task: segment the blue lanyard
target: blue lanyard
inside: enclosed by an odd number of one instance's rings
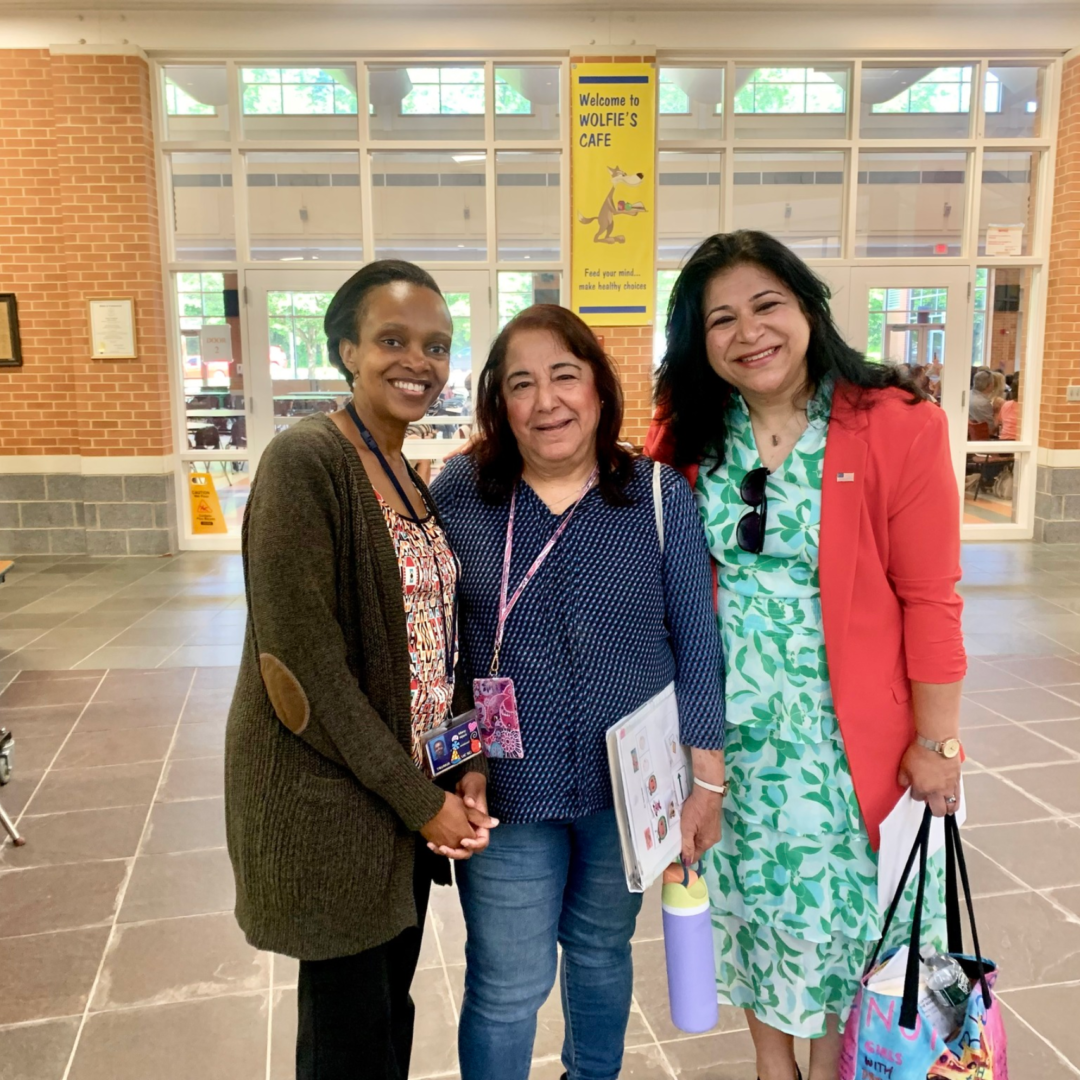
[[[407,511],[409,517],[418,527],[430,548],[441,597],[445,597],[445,590],[436,548],[422,520],[418,517],[412,503],[375,440],[360,418],[351,400],[345,409],[357,428],[362,440],[378,461],[382,469],[392,483]],[[454,652],[457,636],[457,601],[456,589],[451,605],[450,631],[445,642],[447,680],[452,686],[454,680]],[[422,493],[417,489],[430,515],[434,512]],[[456,556],[451,553],[460,577],[460,568]],[[447,623],[445,609],[443,615],[444,636]]]
[[[356,426],[362,439],[369,450],[374,454],[385,474],[389,478],[406,509],[407,514],[414,523],[422,527],[422,522],[416,513],[411,500],[405,492],[397,477],[390,467],[375,439],[363,423],[356,410],[354,404],[350,401],[346,406],[346,410]],[[431,513],[431,508],[424,499],[426,509]]]

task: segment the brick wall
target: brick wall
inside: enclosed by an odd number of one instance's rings
[[[621,437],[639,447],[643,444],[652,413],[653,339],[652,326],[634,327],[594,328],[597,335],[603,339],[604,349],[616,364],[624,394],[624,419]]]
[[[17,294],[23,361],[22,369],[0,369],[0,454],[70,455],[79,453],[73,366],[67,312],[66,265],[53,114],[53,78],[48,50],[20,51],[0,50],[0,238],[0,291]]]
[[[1064,65],[1048,277],[1045,344],[1040,413],[1040,445],[1053,450],[1080,448],[1080,405],[1065,402],[1066,387],[1073,382],[1080,382],[1080,56]]]
[[[17,294],[23,357],[22,369],[0,369],[0,455],[158,456],[172,453],[165,320],[148,65],[140,55],[50,54],[47,50],[0,50],[0,291]],[[87,299],[96,296],[134,296],[138,360],[94,361],[90,357]]]

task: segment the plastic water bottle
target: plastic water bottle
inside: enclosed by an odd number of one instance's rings
[[[928,951],[920,956],[924,966],[926,987],[942,1010],[954,1019],[957,1027],[965,1016],[967,1004],[972,988],[972,982],[956,959],[948,955]]]
[[[674,1025],[687,1033],[701,1033],[711,1030],[719,1022],[714,953],[707,887],[704,878],[688,868],[674,865],[665,870],[661,898],[670,1009]]]

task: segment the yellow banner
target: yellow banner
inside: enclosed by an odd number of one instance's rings
[[[575,64],[572,69],[571,150],[572,188],[572,240],[571,309],[592,326],[648,325],[653,321],[655,282],[656,67],[652,64],[597,64]]]
[[[192,530],[194,535],[204,534],[227,533],[227,528],[219,499],[210,473],[191,473],[189,477],[189,488],[191,500]]]

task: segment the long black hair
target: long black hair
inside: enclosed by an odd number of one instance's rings
[[[722,460],[725,432],[725,414],[735,390],[709,365],[705,341],[704,295],[709,282],[717,275],[742,264],[754,265],[773,275],[794,294],[811,327],[806,359],[809,389],[814,392],[826,376],[833,376],[839,389],[861,404],[862,391],[894,387],[909,392],[913,403],[924,399],[909,376],[895,365],[872,363],[844,341],[831,316],[829,287],[788,247],[763,231],[742,230],[711,236],[699,245],[681,271],[672,290],[666,324],[667,347],[658,372],[655,397],[662,417],[672,426],[676,465],[699,463],[706,456]]]
[[[324,331],[326,335],[330,363],[341,373],[351,388],[354,376],[341,359],[339,345],[343,339],[359,345],[359,331],[369,294],[377,288],[400,281],[429,289],[441,297],[441,291],[431,274],[414,264],[399,260],[378,260],[365,265],[340,287],[329,305],[324,318]]]

